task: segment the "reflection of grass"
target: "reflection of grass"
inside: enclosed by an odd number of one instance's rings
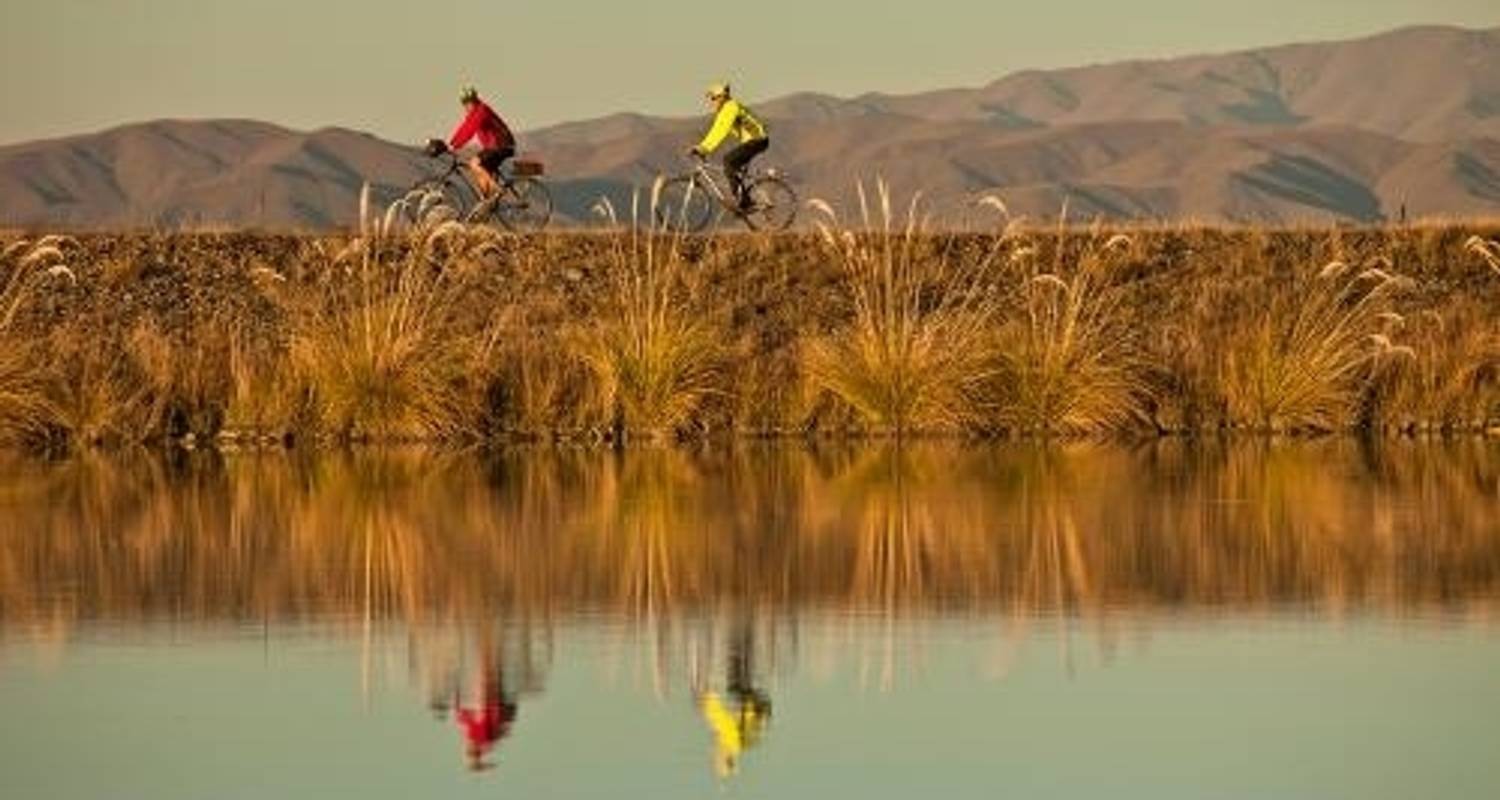
[[[1097,610],[1097,598],[1093,591],[1085,545],[1068,500],[1067,477],[1051,472],[1054,468],[1049,459],[1045,457],[1039,459],[1040,480],[1029,481],[1023,493],[1025,549],[1026,553],[1023,577],[1013,603],[1019,613],[1038,608],[1047,608],[1057,612],[1074,612],[1082,610]]]
[[[692,505],[696,480],[680,453],[668,449],[626,452],[612,495],[596,507],[604,513],[595,524],[581,530],[588,539],[580,544],[593,552],[593,557],[614,564],[608,583],[613,606],[633,616],[648,616],[703,601],[706,581],[704,550],[712,533],[696,521],[702,510]]]
[[[833,606],[900,614],[938,607],[1005,608],[1021,614],[1161,606],[1311,604],[1327,607],[1429,603],[1481,605],[1500,588],[1500,522],[1492,512],[1500,456],[1487,444],[1360,446],[1331,441],[1317,444],[1193,448],[1179,442],[1132,451],[1090,447],[974,449],[917,444],[843,453],[776,449],[700,457],[671,449],[639,449],[615,455],[545,451],[509,454],[490,461],[407,453],[301,461],[281,455],[222,460],[201,454],[176,462],[82,458],[53,465],[7,462],[0,504],[0,619],[161,615],[260,617],[368,609],[375,618],[470,618],[497,607],[544,618],[569,610],[594,609],[647,618],[732,602],[762,607]]]
[[[853,605],[895,611],[933,601],[972,601],[984,595],[986,568],[994,562],[994,541],[983,518],[965,513],[965,504],[973,499],[965,490],[947,487],[944,465],[933,461],[933,452],[894,446],[869,452],[864,463],[855,465],[837,484],[852,512],[853,525],[841,535],[852,540],[849,586]]]

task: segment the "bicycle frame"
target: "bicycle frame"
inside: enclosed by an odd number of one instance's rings
[[[704,189],[721,205],[737,215],[741,214],[737,202],[733,201],[726,186],[728,177],[722,165],[701,157],[693,157],[691,173],[694,185]],[[755,169],[747,169],[742,177],[747,186],[764,177],[775,178],[783,178],[777,169]]]
[[[732,205],[729,201],[727,190],[721,184],[716,175],[725,175],[722,166],[712,165],[706,159],[694,158],[693,163],[692,175],[694,185],[704,189],[719,203],[727,207]],[[727,176],[723,179],[727,181]]]
[[[677,222],[684,230],[695,232],[713,221],[713,208],[716,204],[721,216],[726,213],[740,220],[753,230],[768,228],[779,230],[785,228],[795,216],[795,192],[787,185],[783,173],[775,168],[753,168],[745,170],[743,177],[748,203],[743,205],[740,199],[730,188],[726,168],[696,153],[688,156],[690,166],[684,171],[665,179],[662,188],[672,187],[667,195],[665,216],[659,211],[653,211],[663,225],[672,224],[672,217],[682,215]],[[695,194],[706,208],[690,213],[691,199]],[[790,208],[789,213],[776,210]],[[779,196],[770,198],[766,192]]]
[[[468,168],[468,162],[452,151],[448,151],[437,157],[447,161],[447,167],[441,173],[420,181],[412,190],[433,184],[446,185],[456,176],[468,191],[465,199],[477,199],[483,196],[480,188],[476,185]],[[513,182],[503,169],[500,173],[494,176],[503,192],[512,190]]]
[[[529,232],[544,229],[553,215],[554,207],[550,192],[540,177],[541,169],[517,171],[515,165],[502,165],[493,176],[498,185],[498,192],[487,197],[480,189],[479,182],[468,167],[470,162],[453,151],[433,152],[429,149],[427,156],[443,162],[427,176],[407,190],[406,198],[421,197],[419,214],[425,214],[429,208],[440,206],[447,208],[453,219],[467,223],[497,224],[509,230]]]

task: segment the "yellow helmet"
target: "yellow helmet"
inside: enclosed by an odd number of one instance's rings
[[[712,100],[717,100],[727,98],[730,94],[730,85],[726,82],[712,83],[708,88],[706,93],[708,98]]]

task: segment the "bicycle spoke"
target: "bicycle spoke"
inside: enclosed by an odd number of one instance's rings
[[[774,177],[759,177],[754,180],[749,189],[751,201],[751,209],[744,215],[748,225],[754,229],[766,231],[778,231],[789,227],[796,217],[796,194],[784,181]]]
[[[655,225],[664,230],[682,233],[694,233],[706,227],[713,214],[714,203],[709,194],[694,175],[684,175],[665,181],[656,197],[653,212]]]
[[[544,184],[532,178],[522,177],[511,181],[504,189],[505,194],[496,205],[496,216],[505,227],[518,232],[534,232],[542,230],[549,223],[553,208],[550,193]]]

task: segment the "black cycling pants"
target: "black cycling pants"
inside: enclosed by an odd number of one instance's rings
[[[767,151],[770,145],[768,137],[742,143],[731,150],[723,157],[723,163],[731,188],[737,200],[744,200],[743,178],[745,170],[754,159]]]
[[[515,149],[511,147],[503,147],[499,148],[486,148],[481,150],[478,155],[479,164],[493,176],[499,177],[501,167],[504,162],[515,156]]]

